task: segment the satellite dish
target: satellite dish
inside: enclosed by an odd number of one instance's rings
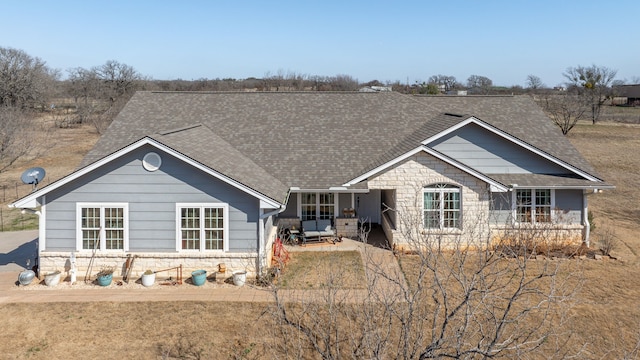
[[[21,179],[24,184],[33,184],[33,190],[37,190],[37,186],[44,178],[46,173],[44,169],[39,167],[33,167],[35,168],[30,168],[23,172]]]

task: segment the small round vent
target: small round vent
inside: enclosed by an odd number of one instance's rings
[[[152,172],[157,170],[160,168],[162,161],[161,157],[158,154],[154,152],[148,152],[144,157],[142,162],[145,169]]]

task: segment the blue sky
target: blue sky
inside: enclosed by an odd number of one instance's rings
[[[348,74],[362,82],[376,79],[382,81],[421,82],[436,74],[452,75],[463,83],[472,74],[491,78],[495,85],[524,85],[528,74],[537,75],[549,87],[565,82],[562,73],[571,66],[596,64],[618,70],[618,79],[640,78],[640,48],[636,39],[640,1],[500,1],[301,1],[70,1],[2,1],[0,22],[0,46],[20,49],[62,71],[76,67],[91,68],[112,59],[131,66],[141,73],[154,79],[245,78],[295,72],[299,74],[329,76]]]

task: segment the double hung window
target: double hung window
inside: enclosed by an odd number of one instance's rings
[[[299,193],[300,205],[300,216],[301,220],[334,219],[335,213],[335,193]]]
[[[448,184],[434,184],[423,189],[423,226],[428,229],[446,229],[461,228],[460,217],[461,219],[461,203],[460,188],[456,186]]]
[[[552,221],[552,211],[554,192],[549,189],[516,189],[515,194],[515,218],[518,223],[546,223]]]
[[[177,246],[177,250],[184,250],[205,251],[216,250],[221,251],[228,250],[228,204],[177,204],[177,235],[178,241]]]
[[[88,203],[78,203],[76,211],[77,213],[77,244],[76,246],[78,250],[128,250],[128,205],[115,203],[92,204]]]

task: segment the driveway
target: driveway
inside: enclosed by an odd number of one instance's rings
[[[37,255],[38,230],[30,230],[28,231],[4,232],[0,232],[0,272],[19,272],[27,268],[27,261],[29,261],[29,269],[35,264],[35,259]]]

